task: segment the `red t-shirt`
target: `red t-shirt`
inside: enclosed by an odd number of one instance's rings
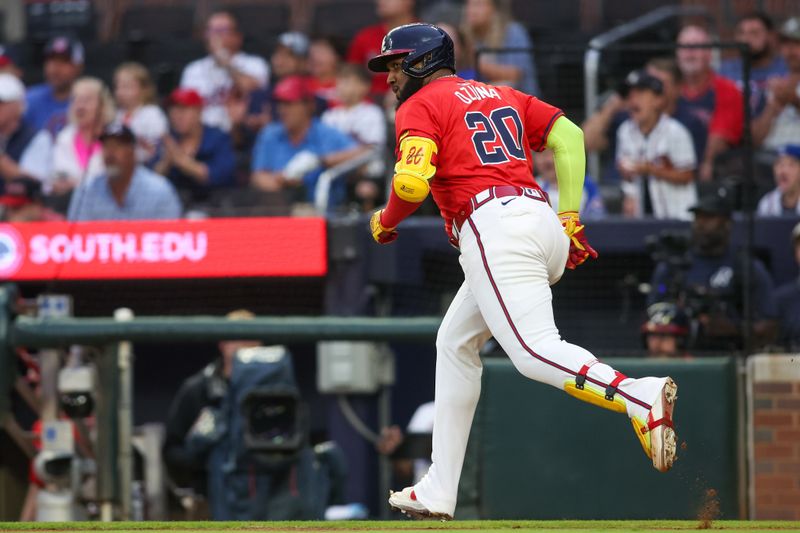
[[[367,27],[358,32],[352,41],[347,53],[347,62],[365,66],[370,59],[375,56],[380,54],[383,37],[388,33],[389,29],[382,23]],[[387,77],[388,73],[373,73],[371,92],[374,95],[381,95],[388,91]]]
[[[538,152],[544,149],[549,131],[556,119],[563,115],[562,111],[536,98],[509,87],[498,87],[453,76],[436,79],[421,89],[399,107],[396,118],[396,134],[398,140],[406,134],[429,138],[435,142],[438,148],[435,177],[431,180],[431,192],[446,223],[446,228],[449,234],[452,221],[458,210],[474,195],[492,186],[507,185],[538,188],[533,175],[531,149]]]
[[[707,126],[709,134],[720,136],[733,146],[738,145],[743,135],[744,115],[744,106],[743,95],[734,82],[718,75],[714,74],[708,85],[696,91],[691,91],[685,85],[682,89],[682,95],[683,103],[689,108],[690,112],[699,118]]]

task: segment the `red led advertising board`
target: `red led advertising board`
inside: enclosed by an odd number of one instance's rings
[[[327,273],[326,224],[324,218],[285,218],[283,217],[160,221],[0,224],[0,280],[69,280],[122,279],[323,276]]]

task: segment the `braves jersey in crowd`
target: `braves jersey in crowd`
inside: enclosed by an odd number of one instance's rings
[[[530,149],[542,152],[551,127],[562,111],[533,97],[508,87],[497,87],[448,75],[434,80],[422,88],[398,108],[396,120],[396,131],[398,143],[407,135],[429,138],[438,146],[438,157],[433,161],[437,169],[431,184],[431,192],[446,222],[446,230],[450,231],[452,220],[458,210],[474,195],[492,186],[503,185],[538,188],[533,176]],[[412,149],[404,157],[423,157]]]

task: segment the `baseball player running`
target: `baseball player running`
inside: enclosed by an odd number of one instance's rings
[[[451,519],[456,505],[456,495],[468,437],[480,391],[482,366],[478,353],[483,343],[493,335],[524,376],[562,389],[583,401],[628,415],[643,448],[657,470],[668,471],[676,457],[676,438],[671,421],[678,387],[670,377],[630,378],[597,360],[589,351],[561,340],[553,316],[550,286],[559,280],[565,267],[573,269],[597,253],[587,242],[578,213],[585,171],[585,157],[582,133],[559,109],[513,89],[457,78],[452,41],[442,29],[425,23],[396,27],[384,37],[380,54],[367,63],[373,72],[388,72],[388,83],[399,101],[396,119],[397,161],[388,204],[371,217],[370,228],[376,242],[387,245],[398,237],[397,225],[414,211],[431,191],[443,217],[451,242],[458,247],[465,278],[438,331],[432,464],[426,476],[415,485],[390,494],[390,506],[414,517]],[[560,213],[555,215],[533,177],[530,150],[552,149],[557,171]]]

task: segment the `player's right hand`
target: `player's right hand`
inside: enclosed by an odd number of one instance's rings
[[[574,269],[585,261],[590,257],[596,259],[599,255],[589,244],[584,233],[584,227],[580,222],[578,213],[573,211],[569,211],[559,213],[559,218],[566,234],[570,239],[570,244],[566,267],[569,269]]]
[[[381,215],[383,211],[382,209],[375,212],[372,216],[370,222],[370,230],[374,240],[380,244],[387,244],[392,242],[397,239],[398,233],[395,228],[386,228],[381,222]]]

